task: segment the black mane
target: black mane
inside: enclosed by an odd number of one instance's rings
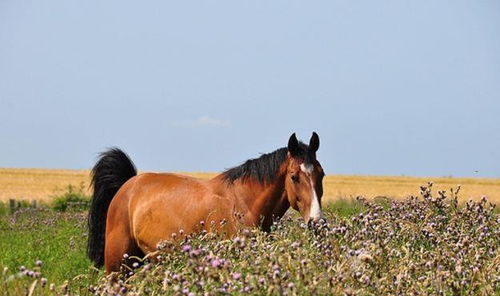
[[[262,183],[273,181],[280,167],[285,161],[287,157],[288,149],[285,146],[270,153],[263,154],[258,158],[250,159],[238,166],[226,170],[223,173],[223,178],[231,183],[239,179],[245,179],[250,177],[255,179]],[[309,159],[308,146],[301,142],[299,143],[300,153],[299,157],[302,157],[307,160]]]

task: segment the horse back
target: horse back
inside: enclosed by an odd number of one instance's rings
[[[131,179],[123,185],[116,195],[116,207],[127,208],[130,235],[135,240],[137,245],[146,253],[155,250],[158,241],[172,239],[172,234],[181,232],[186,234],[201,230],[201,221],[213,221],[218,223],[222,220],[230,219],[228,215],[233,207],[232,201],[225,196],[215,192],[209,181],[182,175],[166,173],[145,173]],[[111,206],[115,206],[114,199]]]

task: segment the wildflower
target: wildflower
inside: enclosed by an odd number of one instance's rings
[[[373,258],[370,254],[366,253],[361,253],[358,257],[360,261],[365,262],[370,262],[374,259]]]
[[[189,256],[192,257],[197,257],[201,255],[202,251],[201,249],[194,249],[196,250],[191,250],[193,251],[189,252]]]
[[[217,268],[221,266],[222,264],[222,263],[219,259],[215,259],[211,261],[211,266],[215,268]]]
[[[51,291],[55,291],[55,284],[53,283],[51,283],[49,287],[50,292]]]
[[[227,293],[227,289],[224,287],[222,287],[218,289],[220,293],[224,293],[223,294]]]
[[[241,278],[241,274],[239,273],[233,273],[232,277],[233,277],[234,280],[239,280]]]

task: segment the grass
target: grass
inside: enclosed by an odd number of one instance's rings
[[[297,213],[292,210],[267,234],[254,229],[242,231],[235,239],[227,240],[206,233],[184,239],[180,245],[166,244],[158,254],[158,262],[146,264],[132,272],[130,277],[116,282],[93,268],[85,255],[86,232],[85,221],[86,211],[76,208],[71,211],[59,212],[52,208],[22,209],[13,214],[3,211],[0,217],[0,295],[29,295],[31,289],[34,295],[106,295],[110,294],[125,295],[202,295],[205,291],[213,295],[265,295],[343,294],[352,295],[426,295],[430,294],[453,295],[491,295],[500,293],[500,217],[486,201],[471,203],[458,207],[454,200],[433,197],[430,188],[423,190],[423,198],[398,201],[378,198],[370,202],[345,198],[330,202],[323,207],[329,223],[308,230]],[[36,260],[41,260],[41,266],[37,266]],[[25,266],[25,271],[19,271],[21,266]]]
[[[0,202],[0,230],[2,234],[0,238],[0,270],[6,266],[11,272],[17,270],[22,266],[29,267],[34,265],[37,260],[42,260],[44,269],[44,276],[60,286],[64,281],[74,279],[83,280],[79,275],[86,274],[85,280],[94,279],[93,269],[90,262],[86,257],[85,250],[87,237],[86,220],[86,211],[81,211],[81,208],[76,208],[71,211],[61,212],[56,208],[44,207],[35,209],[27,208],[22,208],[11,215],[5,203]],[[358,201],[346,199],[328,203],[325,207],[325,212],[342,217],[349,217],[358,213],[366,208]],[[60,200],[66,193],[55,199]],[[290,213],[297,218],[298,214]],[[75,189],[70,188],[68,194]]]
[[[353,176],[329,175],[324,180],[324,200],[335,200],[341,198],[354,198],[360,195],[368,198],[385,197],[400,199],[410,195],[419,195],[419,185],[425,184],[431,179],[434,183],[435,190],[448,190],[462,184],[461,201],[474,200],[480,200],[483,195],[487,196],[493,202],[500,203],[500,179],[474,178],[453,178],[449,177],[431,178],[424,178],[393,176]],[[37,169],[0,169],[0,201],[6,201],[11,198],[19,200],[38,200],[47,202],[51,201],[54,195],[59,195],[66,190],[66,186],[71,185],[77,187],[82,186],[84,194],[89,194],[89,170],[59,170]],[[206,179],[217,175],[212,173],[184,173],[193,176]]]
[[[360,202],[353,199],[341,198],[330,202],[323,206],[323,210],[334,214],[340,217],[350,217],[358,214],[362,212],[366,209],[363,203]]]
[[[0,192],[0,201],[7,201],[8,199],[48,201],[52,200],[53,196],[65,192],[67,185],[79,187],[82,183],[85,189],[85,193],[89,193],[89,170],[59,170],[37,169],[0,169],[0,188],[3,188]]]
[[[77,213],[59,213],[49,209],[27,209],[20,210],[12,215],[5,215],[0,218],[0,226],[2,234],[0,241],[0,264],[12,270],[16,270],[22,266],[31,266],[38,260],[42,260],[46,272],[46,276],[60,283],[67,279],[71,279],[78,275],[88,271],[90,263],[85,254],[85,245],[87,238],[85,227],[85,216],[83,212]]]
[[[88,205],[89,197],[84,194],[82,187],[76,187],[68,184],[66,191],[56,196],[52,196],[52,203],[43,202],[36,208],[31,208],[29,203],[20,203],[13,214],[6,203],[0,202],[0,253],[0,269],[5,273],[14,273],[22,269],[33,267],[37,261],[45,269],[44,276],[52,280],[54,284],[60,285],[66,282],[76,281],[89,285],[94,282],[99,272],[93,268],[85,253],[87,237],[86,220],[86,210]],[[15,290],[15,294],[25,294],[24,291]]]
[[[90,197],[85,194],[84,186],[81,182],[80,187],[76,187],[72,185],[68,185],[66,191],[60,195],[54,197],[51,202],[51,207],[55,210],[60,212],[71,211],[79,211],[84,210],[89,208],[90,201]]]
[[[31,287],[36,295],[90,295],[89,287],[98,293],[133,291],[132,295],[155,294],[179,295],[185,290],[198,292],[224,289],[235,295],[246,294],[245,289],[254,294],[310,294],[312,290],[320,294],[326,293],[371,295],[384,294],[407,294],[417,291],[417,294],[482,295],[500,294],[500,217],[498,208],[491,208],[487,202],[471,203],[454,205],[453,200],[444,203],[438,198],[430,198],[430,188],[423,190],[424,199],[397,202],[378,193],[385,192],[389,196],[421,179],[386,177],[362,177],[328,176],[325,181],[324,212],[331,225],[318,233],[302,228],[299,214],[291,210],[269,235],[253,230],[246,237],[249,249],[231,240],[197,236],[183,243],[192,247],[206,250],[202,258],[191,258],[174,246],[174,252],[166,252],[160,262],[134,272],[133,276],[117,286],[110,285],[110,278],[103,275],[103,271],[94,269],[84,253],[87,237],[86,220],[87,186],[79,178],[88,178],[88,172],[81,174],[66,186],[62,186],[64,172],[58,170],[59,181],[46,182],[39,174],[38,187],[57,183],[58,191],[52,191],[49,198],[43,198],[38,209],[29,209],[30,202],[21,203],[21,208],[11,215],[7,202],[0,202],[0,295],[29,295]],[[461,193],[480,197],[479,190],[497,188],[498,179],[435,179],[434,191],[451,188],[459,182],[463,185]],[[213,269],[213,258],[227,258],[230,266]],[[372,198],[370,202],[354,198],[359,193]],[[420,189],[420,185],[408,191],[415,196]],[[208,179],[213,174],[191,174]],[[357,259],[357,252],[361,252],[365,259]],[[272,274],[280,271],[279,278]],[[207,285],[197,286],[200,281]],[[397,193],[397,200],[403,194]],[[41,266],[35,265],[41,259]],[[297,243],[301,248],[292,247]]]

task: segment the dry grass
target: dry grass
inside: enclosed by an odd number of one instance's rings
[[[361,195],[370,198],[381,196],[393,198],[403,198],[411,194],[418,195],[420,186],[432,180],[436,190],[447,190],[460,184],[462,187],[460,197],[464,200],[472,199],[477,200],[484,195],[488,197],[491,202],[500,203],[500,179],[460,178],[426,178],[379,176],[350,176],[330,175],[325,178],[324,189],[325,200],[331,199],[355,197]],[[89,170],[26,169],[0,169],[0,201],[5,201],[11,198],[32,200],[34,199],[48,201],[56,194],[65,189],[68,184],[79,186],[82,182],[87,190],[89,185]],[[184,173],[201,178],[209,178],[216,175],[212,173]]]
[[[433,190],[445,190],[449,193],[450,189],[461,185],[460,195],[461,201],[466,201],[470,199],[479,200],[483,196],[487,196],[489,200],[496,203],[500,203],[500,179],[486,178],[480,178],[422,177],[382,176],[351,176],[331,175],[326,177],[324,185],[325,191],[325,196],[329,198],[355,197],[361,195],[370,198],[381,196],[385,197],[401,199],[411,195],[419,195],[420,187],[430,181],[434,182]]]
[[[83,170],[33,169],[9,169],[0,169],[0,201],[5,201],[11,198],[17,199],[36,200],[46,201],[51,199],[54,195],[63,190],[69,185],[79,186],[82,182],[87,190],[89,183],[89,170]]]

